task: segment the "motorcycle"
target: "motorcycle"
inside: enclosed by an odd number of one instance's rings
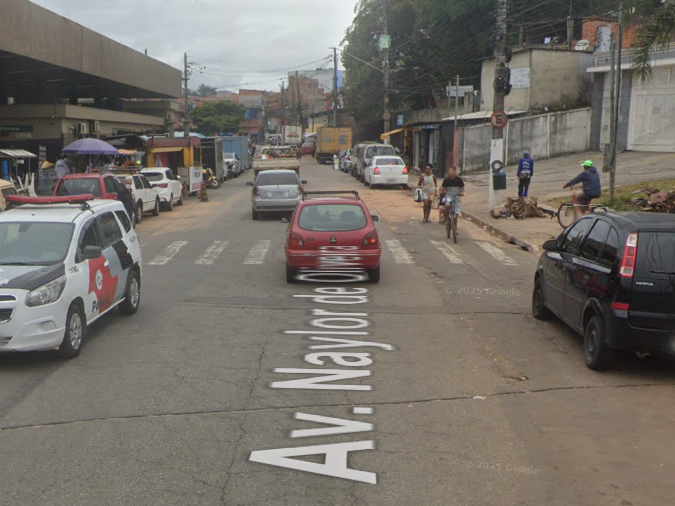
[[[204,180],[207,186],[213,189],[217,189],[222,185],[211,168],[203,170],[203,174]]]

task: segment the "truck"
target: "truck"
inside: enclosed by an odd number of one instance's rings
[[[293,170],[297,172],[299,177],[300,164],[300,160],[297,155],[291,156],[291,151],[296,154],[295,147],[289,146],[259,146],[256,156],[253,161],[254,178],[262,171],[267,170]]]
[[[227,179],[227,175],[223,160],[223,143],[220,137],[210,137],[201,140],[201,156],[202,164],[205,164],[207,168],[213,169],[217,179],[222,183]]]
[[[352,146],[352,130],[349,128],[322,127],[317,130],[316,151],[315,157],[318,164],[332,162],[333,156],[343,150],[349,150]]]
[[[223,152],[228,153],[234,153],[239,157],[241,169],[243,170],[247,170],[251,168],[251,158],[249,154],[248,138],[244,136],[229,136],[220,138],[222,139]]]
[[[282,140],[283,144],[288,145],[300,145],[302,141],[302,126],[284,126],[282,130]]]

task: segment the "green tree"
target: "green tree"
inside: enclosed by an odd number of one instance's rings
[[[639,23],[640,27],[637,33],[637,37],[633,45],[635,52],[633,68],[636,73],[643,81],[648,79],[651,74],[651,58],[654,50],[663,49],[675,40],[675,0],[627,0],[623,7],[627,12],[628,20]]]
[[[198,96],[203,97],[211,97],[216,95],[218,91],[217,88],[203,84],[202,84],[198,87],[196,92]]]
[[[206,135],[238,131],[239,125],[245,118],[245,106],[225,101],[207,103],[198,107],[193,110],[193,116],[194,122],[200,132]]]

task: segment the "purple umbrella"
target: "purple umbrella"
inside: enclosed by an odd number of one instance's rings
[[[85,138],[74,142],[65,147],[62,151],[65,154],[103,155],[118,155],[118,150],[107,142],[92,138]]]

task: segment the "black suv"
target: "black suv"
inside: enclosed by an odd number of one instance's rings
[[[547,319],[555,315],[583,336],[584,359],[588,367],[595,370],[606,368],[610,363],[614,350],[644,353],[675,350],[675,218],[671,214],[637,213],[592,213],[582,218],[569,227],[555,240],[546,241],[535,275],[532,306],[533,316],[538,319]]]

